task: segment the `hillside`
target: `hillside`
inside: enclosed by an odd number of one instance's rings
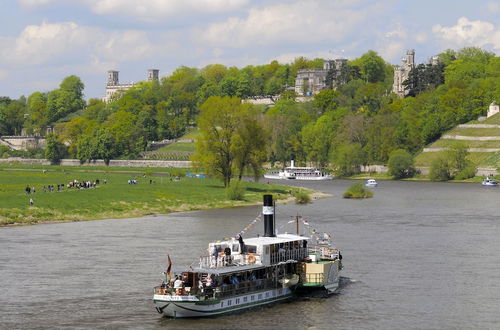
[[[496,168],[500,167],[500,114],[497,114],[482,121],[473,120],[465,124],[459,125],[443,134],[441,138],[424,148],[422,153],[417,156],[415,160],[415,165],[425,167],[430,166],[431,162],[438,157],[446,149],[458,144],[467,145],[469,153],[468,159],[474,163],[478,167],[491,167]]]

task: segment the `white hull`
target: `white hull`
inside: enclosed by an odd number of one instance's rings
[[[289,299],[294,295],[288,287],[268,290],[236,296],[223,298],[211,304],[204,304],[193,296],[191,300],[176,300],[180,297],[164,295],[154,295],[154,301],[156,305],[157,311],[168,317],[180,318],[189,317],[203,317],[224,314],[269,304]]]
[[[291,179],[295,180],[314,181],[333,180],[333,176],[329,175],[321,176],[304,176],[286,177],[278,175],[270,174],[266,174],[265,173],[264,178],[269,179],[278,179],[291,180]]]

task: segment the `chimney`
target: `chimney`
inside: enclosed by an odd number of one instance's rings
[[[264,228],[265,232],[264,237],[276,237],[275,233],[274,216],[274,210],[273,199],[272,195],[264,195],[263,198],[263,208],[264,224]]]

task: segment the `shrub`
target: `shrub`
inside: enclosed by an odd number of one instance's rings
[[[472,178],[475,176],[477,170],[475,166],[471,165],[469,165],[456,174],[455,179],[459,180],[463,180],[467,179]]]
[[[388,174],[392,176],[396,179],[399,179],[413,176],[415,174],[415,170],[413,166],[413,158],[409,152],[399,149],[394,151],[390,154],[387,166],[388,166]]]
[[[246,189],[242,181],[238,180],[232,180],[229,186],[225,189],[226,197],[230,200],[243,200],[244,198],[245,193]]]
[[[452,170],[450,162],[445,156],[441,156],[441,157],[435,159],[431,164],[429,175],[430,179],[433,181],[446,181],[451,179],[452,177],[451,172]]]
[[[294,192],[293,195],[295,199],[296,204],[306,204],[310,202],[311,200],[311,198],[309,194],[301,190]]]
[[[373,192],[365,187],[363,183],[361,182],[356,182],[349,187],[343,195],[343,198],[368,198],[373,197]]]

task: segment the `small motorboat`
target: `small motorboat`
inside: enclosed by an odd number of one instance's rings
[[[376,187],[378,184],[375,179],[369,179],[365,181],[365,186],[370,187]]]
[[[498,183],[494,178],[486,177],[487,178],[483,180],[482,185],[485,186],[498,186]]]

